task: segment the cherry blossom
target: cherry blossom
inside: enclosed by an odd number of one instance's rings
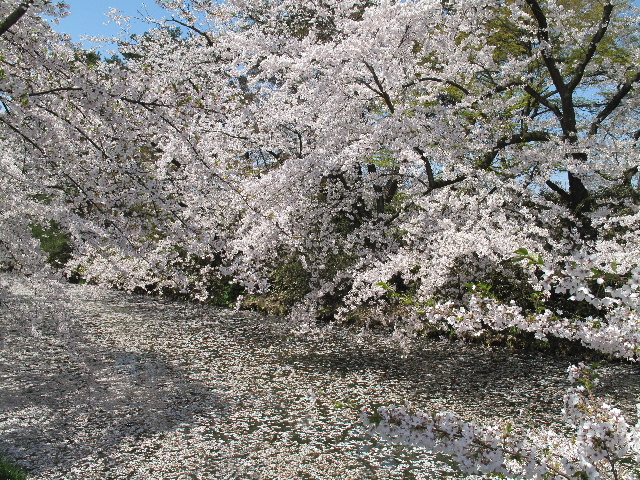
[[[543,340],[551,336],[577,341],[594,350],[632,361],[638,359],[640,278],[638,164],[638,12],[625,1],[567,2],[468,0],[458,2],[370,0],[293,1],[231,0],[225,3],[180,0],[162,1],[168,16],[151,23],[147,34],[119,39],[119,54],[108,61],[55,33],[43,16],[62,17],[65,8],[42,0],[10,1],[0,5],[0,121],[1,135],[0,264],[3,269],[60,276],[132,291],[173,292],[206,302],[216,282],[229,282],[250,295],[268,293],[281,269],[295,265],[305,288],[291,307],[291,318],[305,331],[319,318],[387,325],[400,340],[432,330],[452,330],[463,336],[516,328]],[[551,434],[545,437],[560,459],[538,452],[533,441],[517,440],[502,426],[479,428],[452,416],[418,416],[393,408],[380,415],[435,432],[432,438],[414,437],[412,427],[385,433],[403,442],[445,446],[466,468],[540,478],[551,475],[599,477],[607,460],[611,465],[634,450],[636,435],[617,411],[576,389],[569,392],[568,421],[577,428],[576,441],[569,444]],[[67,237],[72,254],[61,271],[45,266],[45,254],[33,236],[33,225],[56,225]],[[113,20],[126,24],[126,17],[114,11]]]

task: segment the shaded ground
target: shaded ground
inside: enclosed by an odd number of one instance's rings
[[[35,479],[313,479],[470,478],[423,451],[381,444],[363,433],[358,417],[361,407],[409,402],[423,410],[451,410],[468,419],[490,420],[507,417],[528,425],[553,425],[558,419],[566,385],[566,367],[579,359],[545,357],[445,342],[416,343],[409,353],[393,347],[382,337],[340,331],[321,335],[293,335],[282,319],[70,286],[64,299],[51,292],[39,293],[40,302],[33,303],[30,291],[15,289],[4,293],[0,307],[0,450],[29,470]],[[630,411],[639,396],[640,384],[637,366],[613,364],[605,366],[602,392]]]

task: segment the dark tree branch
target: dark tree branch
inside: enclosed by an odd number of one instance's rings
[[[488,169],[493,161],[501,150],[510,145],[520,144],[537,141],[538,142],[547,142],[550,138],[550,133],[543,131],[534,131],[530,132],[526,132],[519,134],[515,134],[509,137],[503,137],[498,140],[492,150],[485,155],[480,168]]]
[[[441,188],[458,183],[466,179],[466,175],[460,175],[454,179],[449,180],[445,180],[435,179],[432,167],[430,162],[424,151],[418,147],[414,147],[414,151],[419,154],[424,163],[427,174],[428,186],[428,192],[438,188]]]
[[[375,89],[365,82],[364,83],[365,85],[376,93],[382,98],[392,114],[395,112],[395,108],[393,104],[392,100],[388,93],[386,92],[382,83],[374,69],[367,61],[363,62],[372,75],[375,83],[378,88]]]
[[[176,23],[185,27],[197,33],[202,36],[206,39],[207,43],[210,47],[214,46],[214,42],[213,41],[207,33],[203,31],[192,25],[183,22],[174,18],[171,18],[173,19],[167,21]]]
[[[524,91],[531,96],[542,105],[548,108],[558,119],[562,120],[562,113],[559,108],[538,92],[530,85],[524,85]]]
[[[19,135],[22,139],[28,143],[37,150],[44,154],[45,152],[43,148],[13,125],[5,120],[4,116],[0,116],[0,122],[4,123],[10,129]]]
[[[425,166],[429,188],[430,190],[434,189],[436,184],[431,164],[424,151],[418,147],[414,147],[414,151],[416,151],[420,156]]]
[[[16,8],[0,25],[0,36],[7,32],[12,26],[16,24],[27,11],[34,2],[34,0],[25,0],[20,3]]]
[[[589,206],[590,200],[590,195],[582,180],[570,171],[568,171],[569,188],[570,198],[570,206],[575,213],[579,213],[579,211],[583,210]]]
[[[579,177],[575,176],[571,171],[568,171],[569,190],[568,192],[550,180],[545,183],[550,189],[559,194],[561,198],[571,210],[574,214],[581,218],[584,225],[580,228],[581,234],[589,236],[593,233],[590,227],[590,221],[583,215],[585,210],[589,210],[592,206],[593,202],[588,191]]]
[[[559,118],[564,138],[571,143],[577,143],[578,139],[575,107],[573,101],[573,92],[565,83],[557,64],[557,61],[553,54],[549,33],[549,26],[545,15],[540,5],[537,0],[525,0],[531,9],[532,14],[535,18],[538,25],[537,32],[537,37],[541,45],[541,55],[559,96],[561,101],[561,115]]]
[[[566,91],[566,86],[557,65],[556,60],[548,49],[551,45],[549,35],[549,28],[546,16],[537,0],[525,0],[531,9],[531,11],[538,25],[537,33],[537,37],[540,43],[543,44],[541,51],[542,56],[548,71],[556,88],[561,95],[564,95]]]
[[[578,67],[572,80],[568,86],[568,91],[573,92],[581,81],[584,75],[586,68],[592,59],[607,30],[613,9],[613,5],[609,0],[604,6],[602,17],[599,23],[599,27],[593,36],[589,44],[584,58]]]
[[[638,166],[634,166],[634,167],[628,169],[624,172],[623,177],[623,182],[621,182],[625,185],[630,185],[633,178],[638,172],[639,171]]]
[[[398,181],[397,177],[400,170],[395,166],[390,173],[378,173],[377,168],[375,164],[367,164],[367,172],[370,174],[374,174],[380,177],[387,176],[392,177],[382,185],[374,183],[373,187],[376,194],[376,213],[384,213],[385,209],[385,205],[391,201],[397,192],[398,188]]]
[[[559,194],[562,199],[568,203],[570,202],[570,196],[568,192],[567,192],[562,188],[550,180],[549,179],[546,183],[546,184],[550,189]]]
[[[460,175],[455,178],[450,180],[437,180],[436,183],[436,188],[440,188],[455,184],[463,181],[468,177],[465,175]]]
[[[386,182],[384,190],[384,199],[387,203],[391,201],[395,196],[398,190],[399,184],[398,180],[396,177],[398,169],[396,167],[396,171],[392,173],[393,178]]]
[[[35,92],[27,94],[27,96],[32,97],[33,97],[55,93],[65,91],[78,91],[83,90],[79,87],[57,87],[59,88],[55,88],[48,90],[39,92]]]
[[[620,104],[627,94],[631,91],[634,86],[640,79],[640,70],[629,80],[621,86],[613,97],[609,101],[602,111],[597,116],[590,126],[589,135],[595,135],[597,132],[601,124]]]
[[[428,191],[430,191],[430,188],[428,184],[424,182],[421,178],[418,177],[413,175],[400,173],[399,172],[396,172],[392,173],[382,173],[378,174],[382,177],[385,176],[391,176],[399,178],[406,178],[417,181],[419,183],[424,186],[427,190]],[[397,187],[397,182],[396,184],[396,189]]]
[[[373,184],[374,191],[376,194],[376,213],[384,213],[385,201],[383,187],[377,183]],[[377,174],[377,169],[375,164],[367,164],[367,172],[370,174]]]
[[[283,128],[295,135],[297,140],[297,150],[298,148],[297,158],[302,158],[303,156],[303,133],[294,128],[292,128],[286,125],[283,125],[282,128]]]
[[[138,105],[152,107],[161,107],[170,108],[173,106],[170,105],[159,103],[155,101],[151,101],[149,102],[138,99],[138,100],[125,97],[115,96],[110,97],[121,100],[125,102]],[[79,87],[59,87],[48,90],[39,92],[35,92],[27,94],[28,97],[34,97],[54,93],[66,91],[80,91],[83,89]]]
[[[407,88],[412,86],[419,82],[424,82],[431,81],[440,83],[444,83],[454,87],[458,89],[467,95],[470,93],[466,88],[459,84],[453,81],[445,79],[441,79],[436,77],[419,77],[416,81],[403,85],[403,88]]]
[[[102,154],[103,158],[110,158],[110,157],[103,147],[102,147],[89,135],[79,127],[73,124],[69,119],[54,111],[49,108],[45,107],[40,107],[45,111],[51,115],[61,120],[78,133],[87,141],[98,151]]]
[[[158,101],[144,101],[140,99],[137,100],[125,97],[110,95],[113,98],[117,100],[121,100],[128,103],[142,106],[146,108],[155,107],[172,108],[175,106],[156,102]],[[144,95],[144,91],[141,95]]]

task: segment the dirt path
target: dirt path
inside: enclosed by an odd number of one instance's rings
[[[469,478],[425,452],[378,443],[362,432],[359,416],[360,407],[409,402],[422,409],[451,410],[468,417],[487,421],[504,416],[533,425],[552,424],[559,416],[567,366],[577,359],[542,357],[441,342],[423,343],[407,353],[391,346],[381,337],[356,335],[345,331],[321,335],[292,335],[285,321],[252,314],[69,286],[66,298],[40,292],[41,303],[33,303],[30,291],[17,288],[4,293],[0,307],[0,450],[29,469],[35,479],[408,479]],[[629,408],[639,398],[640,384],[637,366],[607,365],[602,391]]]

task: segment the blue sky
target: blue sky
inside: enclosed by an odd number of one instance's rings
[[[70,34],[74,42],[81,42],[87,48],[93,45],[89,42],[82,42],[81,37],[85,35],[118,35],[120,27],[113,23],[103,25],[110,20],[104,15],[112,7],[122,11],[124,15],[135,17],[149,16],[159,18],[166,16],[166,12],[151,0],[64,0],[70,7],[70,15],[60,21],[60,25],[53,26],[56,31]],[[151,27],[143,22],[133,22],[131,33],[142,33]]]

